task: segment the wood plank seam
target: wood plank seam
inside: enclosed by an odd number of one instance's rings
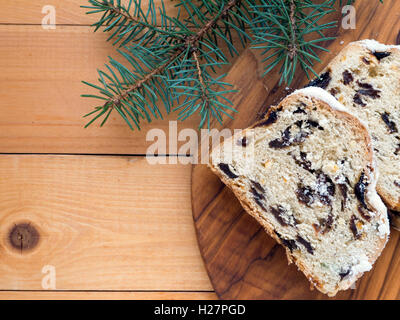
[[[54,290],[38,290],[18,289],[0,289],[0,292],[55,292],[53,293],[62,292],[90,292],[119,293],[213,293],[216,291],[212,290],[70,290],[66,289]]]
[[[42,25],[43,24],[37,23],[4,23],[0,22],[0,26],[37,26],[41,27]],[[93,27],[94,30],[94,26],[91,24],[55,24],[56,28],[57,26],[64,27]],[[197,30],[197,29],[191,26],[189,26],[188,29]],[[246,27],[245,29],[250,31],[251,29],[250,27]],[[158,26],[156,27],[162,27],[160,26],[156,25]],[[105,27],[102,27],[99,29],[103,28]]]
[[[88,156],[115,157],[136,157],[143,158],[150,157],[154,158],[159,157],[179,157],[186,158],[191,157],[194,155],[188,154],[158,154],[150,155],[138,153],[128,154],[121,154],[115,153],[117,154],[107,153],[60,153],[6,153],[0,152],[0,156],[3,155],[30,156],[28,155],[47,156]]]

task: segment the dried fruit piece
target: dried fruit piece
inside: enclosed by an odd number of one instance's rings
[[[313,80],[305,87],[319,87],[323,89],[326,89],[328,86],[331,80],[330,70],[328,70],[328,71],[320,75],[320,77]]]
[[[275,111],[271,111],[268,115],[268,118],[256,124],[255,127],[269,126],[270,125],[274,123],[278,120],[278,112],[281,110],[273,110]]]
[[[329,176],[323,173],[324,172],[320,172],[318,173],[317,182],[317,188],[316,192],[318,197],[321,202],[322,203],[326,205],[331,205],[332,199],[332,198],[335,194],[335,185]]]
[[[336,87],[335,88],[331,88],[329,91],[332,95],[336,97],[337,94],[340,93],[340,89]]]
[[[286,214],[285,209],[282,207],[278,205],[276,208],[271,206],[270,209],[270,210],[278,222],[283,226],[288,226],[288,223],[283,219],[282,215]]]
[[[304,107],[307,106],[303,103],[301,103],[293,113],[294,114],[306,114],[306,110],[305,112]]]
[[[361,236],[361,235],[358,230],[357,224],[360,220],[354,215],[352,215],[350,222],[350,230],[351,230],[353,234],[355,239],[359,239]]]
[[[314,250],[310,243],[299,235],[298,235],[296,239],[297,241],[298,242],[303,245],[310,254],[314,254]]]
[[[248,138],[246,137],[244,137],[240,139],[239,140],[237,143],[238,145],[243,147],[247,147],[247,146],[249,142]]]
[[[353,75],[352,75],[350,71],[346,70],[343,73],[343,82],[346,86],[347,85],[354,81]]]
[[[318,129],[323,131],[325,129],[321,126],[320,126],[318,122],[314,120],[308,119],[307,121],[306,119],[306,124],[307,124],[312,127],[317,128],[318,128]]]
[[[304,169],[311,173],[313,173],[316,171],[312,169],[312,165],[311,161],[308,161],[307,158],[307,154],[304,152],[300,152],[300,159],[296,158],[296,156],[292,155],[293,159],[294,159],[295,163]]]
[[[291,252],[292,252],[298,248],[296,244],[295,240],[285,239],[281,239],[282,244],[287,247],[288,247]]]
[[[341,192],[343,198],[341,204],[341,211],[345,211],[344,210],[346,206],[348,195],[347,196],[348,190],[348,188],[346,184],[338,184],[339,189]]]
[[[282,134],[282,138],[280,139],[276,139],[272,141],[269,143],[269,147],[277,149],[281,149],[290,146],[290,140],[291,136],[290,131],[291,126],[288,126]]]
[[[260,192],[265,193],[265,189],[263,188],[261,184],[255,181],[251,180],[251,182],[254,188]]]
[[[296,241],[291,239],[286,239],[281,236],[276,230],[275,233],[278,237],[283,245],[289,249],[292,252],[298,248],[296,244]]]
[[[374,89],[372,85],[367,83],[362,83],[358,81],[357,80],[358,85],[363,89],[361,89],[356,92],[360,95],[368,96],[374,99],[380,98],[382,96],[378,95],[382,92],[380,90]]]
[[[258,192],[256,188],[252,187],[251,186],[251,191],[254,197],[260,200],[265,200],[265,197],[263,193]]]
[[[395,122],[391,121],[389,117],[390,117],[390,114],[387,112],[386,112],[381,115],[382,120],[384,121],[388,128],[390,133],[397,133],[398,131],[397,127]]]
[[[384,58],[385,58],[391,55],[391,52],[374,52],[372,53],[379,61],[382,60]]]
[[[362,206],[360,204],[358,207],[358,210],[361,215],[365,220],[370,221],[371,219],[371,215],[367,212],[369,211]]]
[[[348,276],[350,274],[351,268],[350,268],[346,270],[342,270],[339,274],[339,275],[342,281],[346,276]]]
[[[363,208],[368,209],[368,207],[365,200],[365,196],[366,190],[369,184],[368,180],[364,172],[362,172],[360,176],[359,180],[356,184],[354,190],[357,198],[360,202],[362,204]]]
[[[355,103],[360,105],[364,107],[367,105],[363,102],[359,93],[356,93],[353,98],[353,100]]]
[[[317,233],[325,234],[331,230],[333,225],[334,220],[333,218],[332,207],[331,210],[329,214],[328,215],[327,219],[322,219],[319,221],[319,225],[314,224],[313,226]]]
[[[400,145],[399,143],[394,153],[396,155],[398,155],[400,152]]]
[[[296,144],[303,143],[306,139],[309,136],[313,133],[311,129],[314,128],[318,128],[320,131],[325,129],[319,125],[316,121],[309,119],[307,120],[299,120],[294,123],[294,125],[299,128],[299,132],[293,136],[291,132],[293,125],[287,127],[282,134],[281,138],[270,141],[269,147],[276,149],[282,149]]]
[[[369,60],[365,57],[363,57],[362,60],[365,64],[369,65],[371,63],[370,60]]]
[[[252,187],[251,190],[250,190],[253,195],[254,200],[264,211],[268,211],[267,210],[263,202],[264,199],[265,201],[265,197],[264,195],[259,193],[256,189]]]
[[[239,176],[232,172],[228,164],[223,163],[219,163],[221,164],[218,164],[218,166],[222,172],[223,171],[229,178],[234,179],[238,178]]]
[[[314,196],[314,192],[311,187],[305,186],[299,186],[297,190],[296,191],[296,195],[299,201],[304,204],[308,206],[310,206],[314,203],[315,199]]]
[[[320,171],[317,172],[316,190],[314,190],[309,186],[304,186],[300,183],[296,191],[296,195],[299,201],[305,205],[310,206],[314,203],[316,198],[324,205],[330,206],[334,195],[335,195],[335,185],[331,178],[327,175]],[[313,173],[315,171],[309,171]],[[307,165],[307,163],[304,164]]]

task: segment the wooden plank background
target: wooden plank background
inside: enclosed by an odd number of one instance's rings
[[[101,32],[94,34],[90,24],[96,20],[96,16],[86,16],[80,6],[88,2],[80,0],[12,1],[0,0],[3,15],[0,19],[0,71],[0,108],[2,115],[0,122],[0,282],[0,299],[212,299],[216,298],[200,257],[191,215],[190,190],[190,165],[150,166],[143,157],[149,144],[144,139],[149,128],[168,129],[168,121],[158,121],[143,126],[142,131],[132,133],[116,115],[105,128],[94,127],[83,129],[86,120],[81,116],[92,109],[93,101],[79,97],[88,90],[80,80],[96,82],[96,69],[104,65],[109,55],[116,56],[114,49]],[[25,253],[10,247],[8,236],[11,228],[21,222],[30,222],[38,231],[40,238],[37,246]],[[57,26],[55,30],[44,30],[41,26],[43,5],[54,5],[57,11]],[[56,290],[44,291],[41,285],[44,265],[56,266]],[[196,128],[199,119],[193,118],[177,128]],[[167,11],[175,10],[172,3],[167,0]],[[175,119],[174,114],[166,119]]]
[[[149,125],[143,125],[142,131],[132,133],[118,116],[113,116],[104,128],[92,127],[83,130],[85,120],[81,116],[92,109],[94,102],[79,95],[89,91],[80,80],[96,82],[96,69],[104,65],[108,55],[116,56],[111,44],[105,42],[106,35],[100,32],[95,34],[89,25],[96,20],[96,16],[86,16],[79,6],[88,3],[83,0],[0,0],[2,12],[0,19],[0,217],[0,299],[47,299],[80,298],[141,299],[199,299],[215,297],[198,250],[191,213],[190,192],[190,165],[150,166],[142,156],[150,144],[144,139],[149,128],[167,129],[168,121],[156,121]],[[13,226],[22,222],[29,222],[39,233],[39,242],[33,249],[22,252],[10,246],[8,236]],[[336,43],[377,35],[393,43],[400,27],[398,18],[388,28],[382,29],[369,27],[347,31],[339,30],[340,38]],[[358,0],[357,12],[367,20],[373,18],[373,12],[380,11],[380,17],[393,15],[396,0],[387,0],[383,7],[366,0]],[[41,271],[44,265],[55,265],[57,274],[56,290],[44,291],[41,285],[43,275]],[[57,11],[57,29],[45,31],[41,26],[44,5],[54,5]],[[265,78],[266,90],[276,89],[276,74]],[[199,119],[195,117],[179,125],[179,128],[196,128]],[[323,54],[323,59],[329,60],[342,45],[335,45],[331,53]],[[174,11],[173,3],[166,1],[168,13]],[[175,119],[176,115],[172,114],[165,119]],[[376,21],[377,26],[383,25],[383,21]]]

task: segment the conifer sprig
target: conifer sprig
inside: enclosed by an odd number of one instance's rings
[[[325,37],[323,31],[336,26],[336,22],[333,21],[320,24],[320,20],[325,16],[335,11],[334,6],[334,0],[329,0],[318,3],[314,3],[310,0],[297,1],[293,0],[261,0],[260,3],[253,7],[254,11],[257,12],[257,19],[253,22],[254,44],[254,48],[261,49],[264,57],[263,62],[266,63],[264,75],[279,66],[281,75],[280,84],[284,82],[290,85],[296,72],[296,68],[300,65],[302,69],[308,75],[310,71],[315,74],[312,67],[315,62],[321,62],[316,51],[319,50],[328,51],[320,44],[326,41],[336,39],[333,37]],[[311,33],[313,37],[308,37]]]
[[[229,63],[229,57],[220,47],[226,47],[231,57],[238,54],[237,45],[245,46],[249,41],[254,48],[261,49],[264,56],[265,74],[278,67],[281,76],[280,83],[291,83],[299,66],[308,74],[315,73],[312,68],[314,63],[319,62],[318,51],[325,50],[323,43],[334,38],[325,36],[324,32],[337,24],[332,21],[321,23],[322,19],[336,10],[337,0],[326,0],[315,3],[311,0],[177,0],[178,13],[174,16],[167,15],[163,0],[157,6],[153,0],[148,0],[146,11],[140,0],[88,0],[90,5],[83,7],[89,10],[87,14],[102,14],[100,19],[94,24],[95,30],[102,30],[109,33],[108,40],[118,47],[117,51],[126,60],[122,63],[110,57],[104,70],[98,70],[98,84],[84,83],[97,90],[98,94],[86,94],[82,96],[97,99],[102,103],[85,117],[91,117],[86,126],[100,119],[100,127],[105,124],[114,109],[121,116],[131,129],[140,129],[142,121],[150,122],[154,119],[162,118],[164,112],[168,114],[173,111],[178,111],[178,120],[184,120],[196,113],[201,114],[199,127],[208,126],[213,118],[222,123],[224,116],[231,117],[232,112],[236,112],[226,94],[233,91],[230,84],[223,81],[225,75],[217,76],[216,72],[224,65]],[[159,110],[162,104],[165,111]],[[347,0],[347,4],[355,1]]]
[[[104,116],[101,126],[105,124],[112,110],[116,110],[130,127],[140,129],[140,121],[145,118],[149,123],[153,119],[162,118],[162,113],[159,109],[160,99],[164,105],[167,113],[171,112],[175,102],[179,105],[173,111],[179,110],[178,119],[183,120],[197,112],[201,115],[200,128],[205,124],[209,125],[212,117],[222,123],[223,115],[231,116],[227,111],[234,111],[229,100],[224,97],[226,93],[231,92],[230,85],[222,80],[223,76],[215,77],[210,74],[229,61],[219,46],[219,42],[224,42],[233,56],[238,52],[233,42],[231,29],[235,30],[243,44],[250,38],[244,26],[249,23],[247,16],[248,11],[242,10],[239,0],[223,1],[203,1],[199,7],[194,6],[192,1],[182,0],[179,4],[179,14],[175,17],[166,16],[164,5],[162,1],[159,10],[161,24],[157,25],[156,9],[153,0],[149,1],[148,11],[143,12],[140,3],[135,0],[130,0],[125,7],[120,0],[90,0],[91,5],[89,14],[103,12],[102,18],[95,24],[96,28],[105,27],[105,31],[111,32],[109,39],[121,47],[118,51],[127,61],[128,67],[111,58],[106,68],[108,73],[98,70],[100,86],[84,82],[98,90],[101,95],[83,95],[104,101],[104,104],[85,116],[93,116],[87,125]],[[180,11],[185,11],[188,18],[180,21]]]

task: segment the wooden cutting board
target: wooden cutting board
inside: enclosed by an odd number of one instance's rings
[[[270,238],[256,222],[246,214],[232,192],[204,165],[195,165],[192,172],[192,204],[193,216],[200,249],[208,273],[217,295],[223,299],[324,299],[328,298],[316,290],[311,291],[309,283],[293,264],[289,266],[283,248]],[[262,72],[260,60],[252,51],[246,50],[231,69],[227,80],[241,91],[230,96],[239,112],[234,121],[225,121],[225,127],[232,129],[245,128],[261,117],[266,111],[268,106],[277,102],[288,93],[287,88],[278,85],[278,74],[269,75],[263,79],[259,76]],[[326,63],[350,41],[367,38],[374,38],[382,42],[394,44],[400,29],[400,22],[397,14],[400,10],[400,1],[385,1],[385,6],[379,6],[377,1],[359,1],[356,10],[358,16],[357,29],[349,31],[339,30],[330,31],[338,35],[338,39],[326,45],[332,52],[321,55],[321,60]],[[357,282],[356,289],[338,293],[336,299],[400,299],[400,233],[393,230],[389,243],[373,269]],[[305,75],[299,74],[292,84],[293,88],[302,87],[307,81]],[[325,64],[319,64],[317,71],[321,70]],[[379,25],[379,34],[376,32]]]

